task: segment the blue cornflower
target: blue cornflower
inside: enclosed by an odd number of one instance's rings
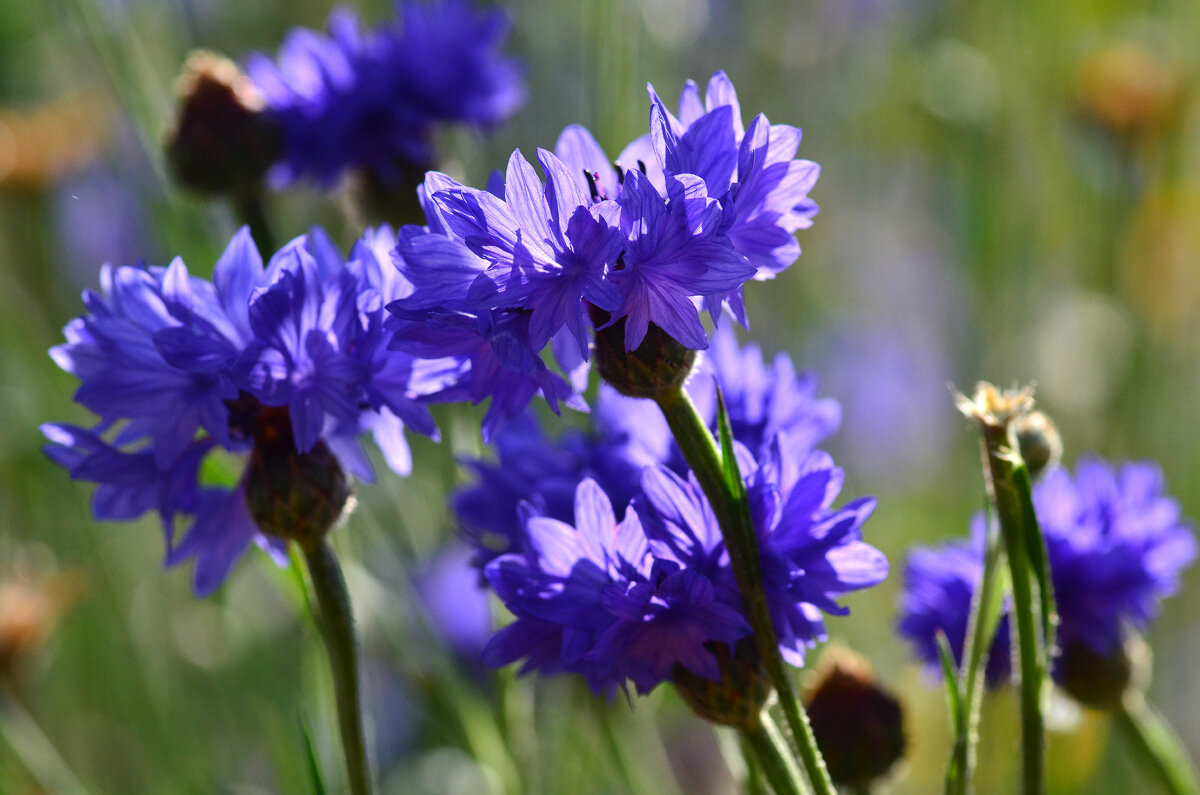
[[[283,155],[274,177],[283,183],[307,176],[329,186],[348,168],[362,166],[389,185],[423,171],[433,162],[432,131],[438,123],[459,122],[485,127],[505,120],[524,102],[524,90],[518,65],[498,54],[508,27],[502,12],[476,10],[465,0],[440,0],[430,3],[407,0],[396,3],[396,19],[365,32],[354,12],[344,8],[333,12],[328,22],[328,36],[303,28],[294,29],[283,43],[277,63],[258,53],[248,58],[247,70],[282,129]]]
[[[545,181],[518,150],[512,154],[504,178],[483,191],[467,187],[436,171],[427,175],[422,198],[430,226],[404,232],[398,255],[413,292],[394,304],[394,347],[427,355],[463,355],[467,349],[492,363],[489,379],[472,378],[470,388],[455,392],[476,401],[492,395],[495,421],[512,419],[539,390],[553,405],[571,394],[542,370],[542,351],[549,344],[560,369],[578,389],[588,356],[588,321],[599,331],[613,326],[616,349],[637,350],[654,324],[686,349],[705,349],[711,342],[699,315],[705,304],[715,321],[725,305],[745,325],[740,286],[786,267],[799,251],[790,235],[807,223],[816,209],[806,197],[817,171],[811,162],[793,160],[799,132],[757,119],[747,134],[742,129],[731,84],[719,73],[710,92],[714,108],[701,118],[685,113],[690,129],[668,113],[651,90],[651,134],[629,145],[614,166],[587,130],[575,125],[563,131],[553,152],[537,150]]]
[[[484,661],[496,667],[526,658],[523,672],[536,669],[544,673],[573,672],[582,674],[596,693],[609,693],[629,679],[643,694],[667,678],[676,663],[710,680],[719,678],[716,656],[704,645],[709,642],[732,644],[749,633],[749,626],[740,613],[719,599],[714,585],[703,574],[687,569],[669,555],[654,555],[636,513],[630,508],[618,524],[608,497],[593,480],[584,480],[576,490],[574,526],[546,517],[532,517],[527,524],[530,552],[526,555],[508,555],[494,560],[486,570],[488,581],[518,620],[501,630],[484,649]]]
[[[551,517],[526,515],[524,550],[494,559],[485,570],[488,581],[518,619],[495,636],[485,650],[485,661],[495,666],[525,659],[524,671],[581,673],[596,692],[606,693],[630,681],[642,694],[671,677],[676,666],[713,681],[720,678],[714,646],[730,646],[751,633],[715,516],[694,479],[685,480],[665,467],[647,467],[642,474],[643,493],[635,497],[618,524],[609,498],[593,479],[582,480],[575,493],[574,527]],[[873,508],[873,499],[857,500],[841,508],[832,508],[842,477],[825,453],[814,452],[797,462],[781,449],[777,438],[761,468],[744,448],[741,455],[754,505],[768,598],[786,659],[801,666],[804,648],[825,636],[821,612],[844,613],[834,599],[848,592],[877,584],[887,575],[887,562],[879,552],[861,541],[861,526]]]
[[[167,537],[167,565],[195,558],[195,591],[204,596],[216,588],[251,540],[286,562],[284,542],[264,534],[262,518],[248,503],[254,466],[271,467],[276,450],[290,461],[329,461],[340,483],[342,469],[369,480],[374,474],[356,439],[362,431],[372,431],[390,466],[405,475],[411,463],[402,431],[406,423],[425,434],[437,433],[421,396],[441,388],[455,361],[417,362],[401,353],[381,361],[383,304],[407,287],[380,267],[375,254],[395,247],[395,236],[385,228],[370,231],[347,262],[319,228],[285,245],[265,267],[246,228],[235,235],[216,265],[212,281],[191,276],[178,258],[168,267],[106,267],[102,273],[102,294],[84,293],[88,313],[66,326],[67,343],[51,350],[56,363],[82,380],[75,399],[100,417],[94,430],[62,425],[45,425],[49,455],[78,479],[98,483],[92,510],[99,519],[128,520],[154,509],[161,513]],[[210,483],[200,475],[206,455],[217,449],[248,455],[254,464],[229,487]],[[191,521],[186,537],[177,543],[173,531],[177,514]]]
[[[1165,494],[1161,470],[1150,462],[1132,462],[1115,467],[1097,458],[1084,458],[1078,463],[1074,478],[1064,468],[1048,473],[1034,488],[1034,505],[1045,537],[1059,618],[1059,646],[1064,650],[1077,645],[1105,658],[1118,650],[1130,629],[1144,631],[1156,613],[1160,599],[1177,591],[1180,572],[1196,557],[1196,542],[1190,526],[1181,519],[1178,502]],[[981,574],[983,518],[974,519],[975,541],[969,546],[956,542],[937,550],[924,550],[913,554],[907,569],[900,630],[912,642],[920,657],[933,667],[937,659],[934,634],[939,627],[945,631],[955,654],[961,656],[971,596]],[[1002,630],[994,642],[989,663],[989,681],[997,683],[1007,677],[1008,637]],[[1052,672],[1061,681],[1062,670],[1056,665]]]
[[[464,463],[475,474],[476,482],[453,493],[450,504],[478,550],[476,561],[480,566],[514,547],[524,536],[519,506],[569,523],[574,489],[585,478],[596,479],[620,512],[640,489],[641,471],[648,466],[665,465],[684,476],[688,468],[672,439],[661,412],[652,400],[628,398],[602,383],[595,404],[590,432],[568,429],[552,439],[532,415],[524,415],[495,435],[496,462],[470,458]],[[796,456],[815,448],[836,430],[841,414],[836,400],[815,398],[816,378],[810,373],[797,374],[789,356],[780,352],[768,368],[757,345],[738,346],[733,330],[726,325],[713,334],[713,343],[686,388],[715,432],[716,416],[715,385],[723,391],[735,437],[756,455],[766,454],[770,440],[781,433]]]
[[[496,431],[521,413],[535,395],[540,394],[557,413],[560,401],[581,411],[587,408],[573,385],[546,366],[531,343],[532,313],[515,309],[481,307],[470,300],[470,293],[486,282],[487,260],[472,251],[464,241],[448,234],[453,211],[445,211],[429,196],[457,183],[432,171],[419,192],[428,220],[427,228],[405,227],[393,259],[410,291],[387,304],[390,348],[424,359],[446,358],[458,362],[458,372],[429,400],[479,402],[492,399],[482,425],[484,441],[490,441]],[[487,202],[504,203],[494,192],[481,193]],[[562,355],[559,362],[576,360]]]

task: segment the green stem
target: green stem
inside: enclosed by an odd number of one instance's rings
[[[1004,562],[998,530],[989,513],[986,533],[983,569],[979,585],[973,597],[963,658],[964,666],[961,677],[963,700],[961,721],[956,721],[959,731],[955,739],[953,754],[947,773],[945,790],[948,795],[968,795],[976,761],[984,678],[980,675],[984,668],[1001,614],[1002,592],[1000,575]]]
[[[240,221],[248,226],[258,249],[264,260],[269,259],[276,251],[276,241],[264,206],[262,189],[258,188],[247,190],[236,195],[232,198],[235,213]]]
[[[39,787],[47,792],[63,795],[87,795],[87,790],[79,781],[68,765],[34,719],[15,698],[9,698],[0,690],[0,738],[4,739],[25,766]]]
[[[1039,631],[1040,608],[1037,601],[1027,539],[1031,535],[1025,525],[1027,514],[1023,503],[1030,497],[1018,491],[1017,469],[1024,470],[1024,464],[1010,447],[1006,425],[981,424],[990,494],[995,504],[1004,547],[1008,559],[1013,602],[1013,612],[1017,633],[1017,650],[1020,674],[1020,707],[1022,731],[1023,791],[1027,795],[1040,795],[1044,790],[1044,721],[1042,699],[1046,670],[1044,640]],[[1028,490],[1029,479],[1025,477],[1019,481]]]
[[[371,789],[362,718],[357,659],[357,643],[349,594],[336,556],[326,540],[321,541],[303,549],[316,599],[317,618],[331,666],[335,691],[340,736],[346,764],[350,791],[353,795],[368,795]]]
[[[1200,789],[1195,772],[1182,743],[1166,722],[1146,700],[1141,693],[1131,690],[1126,693],[1121,705],[1115,712],[1115,718],[1118,726],[1139,757],[1144,767],[1154,775],[1165,792],[1175,795],[1200,795]]]
[[[808,792],[803,782],[800,771],[796,766],[789,747],[771,718],[768,711],[764,710],[760,721],[752,728],[745,728],[741,730],[744,743],[751,751],[753,755],[752,767],[757,767],[777,795],[801,795]]]
[[[775,687],[797,751],[810,781],[818,795],[835,795],[835,791],[818,748],[806,715],[800,705],[793,683],[782,658],[762,583],[761,559],[748,502],[733,495],[727,487],[722,470],[722,459],[713,436],[683,388],[676,388],[659,396],[657,400],[676,441],[710,503],[718,520],[742,599],[765,667]]]

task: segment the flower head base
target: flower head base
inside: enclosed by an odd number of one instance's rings
[[[102,294],[84,294],[88,313],[66,326],[67,343],[51,350],[56,363],[82,380],[75,399],[101,418],[94,430],[62,425],[45,425],[48,455],[79,479],[98,483],[92,510],[99,519],[128,520],[154,509],[164,518],[168,566],[195,557],[195,590],[202,596],[216,589],[251,540],[283,562],[286,558],[282,537],[308,541],[325,532],[341,513],[350,493],[345,472],[370,481],[375,473],[357,438],[370,430],[391,467],[406,475],[410,462],[403,427],[437,434],[421,396],[440,389],[453,362],[431,362],[385,351],[382,307],[407,287],[380,266],[377,253],[396,245],[391,230],[370,231],[345,260],[319,228],[285,245],[265,267],[245,228],[234,237],[216,265],[212,282],[192,276],[178,258],[168,268],[122,267],[102,271]],[[201,477],[202,463],[216,449],[250,457],[250,465],[240,477],[233,472],[218,486]],[[174,535],[175,516],[191,517],[191,527],[181,542]]]
[[[1034,504],[1046,541],[1059,618],[1058,638],[1063,655],[1056,660],[1052,673],[1059,683],[1080,664],[1092,669],[1083,656],[1117,663],[1131,630],[1145,630],[1156,613],[1159,601],[1177,590],[1179,574],[1196,556],[1196,542],[1190,527],[1180,518],[1178,503],[1164,493],[1161,471],[1151,463],[1129,463],[1116,467],[1090,457],[1078,463],[1074,477],[1063,468],[1047,473],[1034,489]],[[900,631],[910,639],[931,668],[935,665],[934,633],[940,628],[945,632],[957,656],[962,653],[970,600],[982,569],[982,517],[975,519],[976,542],[968,547],[956,542],[939,549],[912,553],[907,570]],[[989,680],[994,685],[1007,678],[1008,636],[1003,623],[990,651]]]
[[[715,680],[700,676],[681,666],[677,666],[671,679],[681,697],[701,717],[714,723],[752,730],[760,724],[762,712],[769,703],[774,692],[769,677],[764,669],[755,643],[747,637],[731,647],[715,644],[710,647],[718,660],[720,677]]]
[[[365,32],[353,12],[343,9],[330,16],[327,36],[302,28],[291,31],[275,63],[260,54],[248,58],[247,69],[283,132],[283,155],[274,177],[283,184],[305,176],[330,186],[349,168],[362,167],[378,180],[394,187],[404,181],[411,190],[433,161],[432,132],[435,125],[455,121],[484,127],[505,120],[525,99],[518,66],[498,54],[507,28],[501,13],[476,11],[466,0],[441,0],[431,3],[402,0],[396,5],[397,19]]]
[[[295,541],[305,548],[316,546],[337,522],[351,499],[351,489],[341,465],[324,442],[319,441],[304,454],[296,450],[287,409],[260,406],[256,410],[254,441],[246,476],[245,497],[252,518],[261,532],[286,541]]]

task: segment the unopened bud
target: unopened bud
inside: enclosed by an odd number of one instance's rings
[[[1141,690],[1148,685],[1150,662],[1149,646],[1139,637],[1132,635],[1125,642],[1107,653],[1098,652],[1078,641],[1065,644],[1055,664],[1054,678],[1064,691],[1082,705],[1098,710],[1112,710],[1118,708],[1125,694],[1130,688]]]
[[[684,346],[652,322],[640,346],[635,351],[625,351],[625,320],[621,319],[609,327],[597,331],[594,344],[595,363],[601,377],[623,395],[636,398],[656,399],[683,386],[691,372],[696,358],[696,352]],[[593,320],[599,328],[608,319],[606,313],[593,309]]]
[[[858,655],[835,646],[824,653],[815,676],[815,682],[808,690],[805,701],[814,735],[831,777],[836,784],[853,787],[865,787],[873,780],[883,777],[903,755],[906,743],[903,728],[903,711],[897,699],[879,685],[869,664]]]
[[[1013,430],[1020,453],[1029,470],[1031,478],[1035,479],[1042,473],[1057,467],[1061,459],[1063,450],[1061,437],[1055,424],[1047,415],[1038,410],[1019,417],[1013,424]]]
[[[290,419],[286,408],[265,408],[260,411],[246,480],[246,498],[250,512],[262,533],[294,541],[307,548],[317,545],[338,521],[351,498],[350,485],[338,461],[322,440],[303,455],[295,449]]]
[[[725,644],[711,643],[706,645],[717,657],[721,675],[720,681],[712,681],[678,665],[673,670],[672,679],[680,695],[697,714],[714,723],[752,730],[759,725],[762,712],[773,692],[769,678],[764,670],[753,638],[740,641],[732,652]]]
[[[178,116],[166,142],[167,161],[175,178],[183,185],[198,192],[213,194],[237,194],[256,189],[267,170],[279,158],[280,130],[268,111],[263,96],[246,75],[230,60],[210,52],[198,51],[189,56],[178,83],[179,107]]]

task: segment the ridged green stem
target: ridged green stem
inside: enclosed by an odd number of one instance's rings
[[[684,457],[695,474],[716,515],[725,542],[742,599],[765,667],[775,687],[795,746],[810,782],[818,795],[835,795],[835,791],[805,714],[778,647],[778,642],[762,583],[761,561],[756,534],[746,500],[736,498],[726,486],[722,468],[722,458],[713,436],[683,388],[676,388],[659,395],[656,400]]]
[[[349,594],[336,556],[326,540],[303,547],[313,591],[316,597],[317,619],[331,667],[335,692],[339,729],[351,795],[369,795],[371,788],[363,726],[357,657],[357,642]]]
[[[1022,486],[1028,491],[1029,477],[1018,478],[1018,468],[1024,472],[1024,464],[1010,446],[1006,425],[981,423],[990,496],[994,502],[1009,566],[1013,603],[1012,613],[1017,633],[1017,651],[1020,674],[1020,696],[1022,767],[1022,791],[1027,795],[1039,795],[1044,791],[1045,771],[1045,732],[1042,699],[1047,667],[1046,654],[1039,618],[1041,614],[1027,540],[1032,536],[1025,524],[1027,516],[1024,504],[1030,497],[1019,490]]]
[[[962,698],[962,717],[955,722],[958,729],[945,786],[946,795],[968,795],[973,776],[979,734],[978,730],[984,685],[982,676],[1001,613],[1002,581],[1001,574],[1004,562],[997,528],[989,515],[985,541],[983,572],[972,602],[963,657],[963,667],[960,679]]]
[[[1144,768],[1151,772],[1165,792],[1175,795],[1200,795],[1200,785],[1197,781],[1195,770],[1181,742],[1166,722],[1146,700],[1141,693],[1131,690],[1126,693],[1114,717],[1119,728],[1134,750]]]
[[[795,763],[788,745],[770,716],[769,711],[764,710],[758,724],[751,728],[743,728],[741,732],[745,746],[752,752],[754,763],[777,795],[807,795],[808,790]]]

